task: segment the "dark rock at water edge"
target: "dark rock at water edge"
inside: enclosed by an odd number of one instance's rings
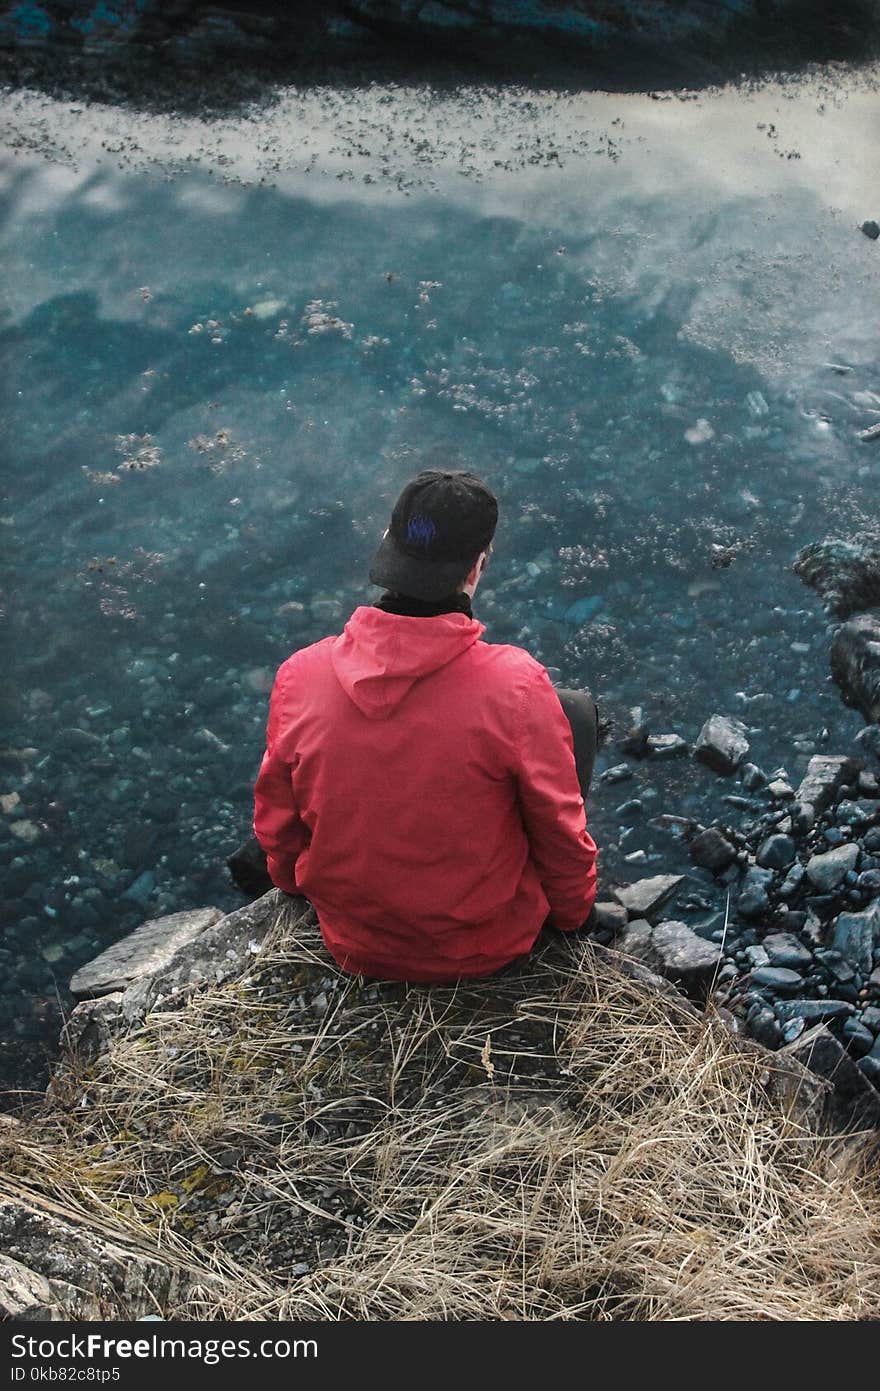
[[[710,717],[702,727],[694,749],[694,757],[721,774],[729,774],[735,771],[750,749],[744,723],[731,717],[716,714]]]
[[[880,722],[880,612],[860,614],[844,623],[834,638],[831,651],[831,669],[835,680],[841,688],[845,701],[859,710],[868,722],[874,724]]]
[[[840,619],[846,619],[855,613],[880,606],[880,541],[858,538],[851,540],[833,538],[806,546],[797,553],[793,567],[795,573],[818,593],[828,613]]]

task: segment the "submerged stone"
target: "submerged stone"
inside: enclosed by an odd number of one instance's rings
[[[694,749],[694,757],[721,774],[730,774],[739,766],[750,748],[743,723],[730,717],[716,714],[710,717],[702,727]]]

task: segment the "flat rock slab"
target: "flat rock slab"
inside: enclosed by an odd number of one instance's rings
[[[733,772],[743,760],[749,749],[745,726],[742,722],[731,717],[715,714],[706,721],[701,730],[694,749],[694,757],[716,771],[725,775]]]
[[[186,911],[147,921],[77,971],[70,982],[71,993],[80,998],[92,998],[127,989],[133,982],[161,971],[181,948],[196,939],[204,932],[223,918],[222,910],[212,907]]]
[[[614,890],[615,897],[626,909],[631,919],[647,918],[658,909],[675,891],[683,881],[684,875],[657,875]]]
[[[134,982],[124,993],[121,1005],[123,1021],[127,1025],[139,1022],[149,1010],[160,1008],[176,1008],[187,995],[200,988],[221,984],[243,972],[254,955],[258,954],[265,936],[278,919],[280,909],[288,900],[279,890],[274,889],[258,899],[225,916],[181,947],[157,971]],[[289,901],[299,905],[301,915],[314,911],[305,899]]]
[[[666,921],[654,928],[652,945],[659,958],[661,974],[670,979],[679,980],[688,985],[696,985],[709,979],[717,968],[721,955],[721,946],[697,935],[686,924],[676,921]]]
[[[667,921],[653,927],[647,920],[639,919],[629,923],[618,945],[623,953],[669,981],[676,981],[688,986],[696,986],[710,978],[719,963],[721,952],[720,945],[700,937],[681,921]]]
[[[825,810],[832,802],[838,789],[851,781],[858,771],[855,761],[847,757],[836,755],[815,755],[810,758],[806,772],[796,792],[797,802],[811,804],[818,813]]]

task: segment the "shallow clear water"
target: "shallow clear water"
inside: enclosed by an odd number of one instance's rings
[[[813,748],[846,749],[860,724],[828,682],[825,622],[788,567],[799,545],[876,518],[880,446],[860,442],[858,431],[880,419],[880,250],[857,227],[878,214],[876,73],[830,72],[787,87],[673,98],[410,92],[294,93],[253,120],[205,125],[7,98],[2,245],[7,307],[1,323],[4,573],[0,858],[6,889],[0,957],[1,1085],[34,1085],[74,968],[144,918],[190,905],[239,903],[222,863],[248,831],[271,674],[291,649],[338,629],[354,605],[375,598],[364,572],[399,487],[431,454],[475,469],[495,486],[503,507],[496,552],[476,605],[491,640],[521,642],[571,684],[588,684],[617,721],[641,702],[653,731],[694,737],[714,710],[747,720],[755,762],[797,777]],[[736,786],[685,760],[638,765],[623,787],[599,783],[590,813],[607,877],[638,877],[623,855],[642,848],[653,868],[679,854],[668,832],[620,828],[615,806],[636,794],[656,813],[712,818]]]

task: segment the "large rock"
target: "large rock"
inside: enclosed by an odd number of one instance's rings
[[[852,967],[866,975],[871,973],[874,953],[880,946],[880,898],[863,911],[840,913],[836,920],[831,941],[833,949],[839,952]]]
[[[869,723],[880,723],[880,611],[862,613],[843,624],[835,636],[831,651],[831,669],[834,679],[840,687],[846,703],[858,709]]]
[[[62,1321],[66,1316],[64,1307],[72,1292],[69,1286],[60,1288],[52,1284],[43,1276],[12,1258],[0,1252],[0,1320]]]
[[[654,928],[652,946],[659,960],[659,969],[665,977],[680,982],[686,986],[695,987],[708,981],[718,967],[721,954],[721,946],[697,935],[684,922],[666,921]]]
[[[224,917],[184,945],[156,971],[132,984],[123,994],[121,1010],[125,1024],[137,1023],[151,1009],[177,1007],[183,998],[202,987],[216,985],[243,973],[252,957],[259,953],[264,937],[277,921],[281,907],[288,899],[279,890],[275,889]],[[314,913],[305,899],[290,901],[298,905],[300,913]]]
[[[627,956],[668,980],[677,982],[688,988],[695,988],[709,980],[718,966],[721,953],[721,946],[698,936],[684,923],[677,921],[666,921],[655,926],[644,919],[638,919],[629,923],[620,939],[619,948]]]
[[[840,755],[815,755],[810,758],[805,775],[796,793],[796,798],[799,803],[812,805],[817,813],[825,810],[833,801],[839,788],[850,782],[857,773],[857,766],[854,760]]]
[[[132,1248],[127,1250],[90,1230],[23,1201],[0,1197],[0,1248],[7,1263],[5,1276],[0,1266],[0,1288],[13,1317],[76,1320],[130,1320],[155,1312],[187,1287],[189,1280],[170,1263]],[[211,1275],[200,1275],[199,1280],[211,1282]]]
[[[715,714],[706,721],[701,730],[694,749],[694,757],[719,773],[730,774],[738,767],[750,749],[743,722],[727,716]]]
[[[813,1072],[829,1081],[833,1088],[828,1104],[829,1109],[828,1118],[835,1126],[845,1127],[850,1125],[873,1127],[880,1125],[880,1095],[839,1042],[822,1023],[803,1033],[794,1043],[785,1045],[780,1051],[797,1060]]]
[[[626,909],[631,918],[650,918],[668,899],[683,881],[683,875],[657,875],[614,890],[615,897]]]
[[[833,538],[804,547],[796,556],[793,568],[802,580],[817,591],[828,613],[840,619],[846,619],[852,614],[880,605],[880,544],[871,540]]]
[[[180,949],[194,940],[223,917],[221,910],[212,907],[181,912],[146,922],[77,971],[70,982],[71,993],[80,998],[93,998],[124,990],[136,980],[152,975],[163,969]]]

